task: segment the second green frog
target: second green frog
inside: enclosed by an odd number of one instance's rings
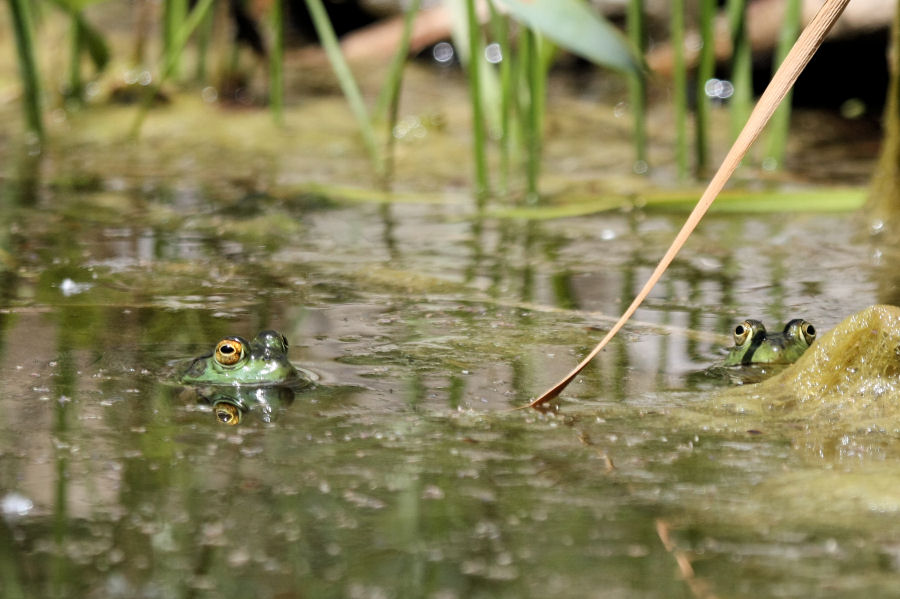
[[[728,366],[763,364],[789,364],[795,362],[815,340],[816,330],[811,324],[802,319],[794,319],[787,323],[781,333],[767,333],[764,324],[758,320],[748,319],[737,325],[733,332],[735,345],[731,348],[723,365]]]

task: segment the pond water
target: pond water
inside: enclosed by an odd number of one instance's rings
[[[2,185],[0,341],[0,559],[4,597],[631,597],[893,596],[900,562],[900,467],[884,453],[806,444],[801,424],[715,410],[716,396],[727,384],[702,372],[722,357],[732,325],[750,315],[772,323],[803,316],[822,331],[871,303],[897,301],[896,250],[868,240],[849,214],[710,215],[635,320],[549,411],[516,410],[551,384],[588,351],[639,288],[683,221],[684,214],[633,210],[539,221],[497,217],[456,192],[385,203],[292,187],[298,176],[287,158],[265,187],[243,178],[253,160],[226,162],[219,179],[209,173],[216,150],[195,145],[172,171],[122,146],[93,168],[74,144],[9,167]],[[207,404],[182,391],[173,379],[171,360],[201,355],[225,335],[251,336],[264,327],[278,329],[291,340],[290,359],[320,377],[314,387],[245,415],[239,426],[223,427]],[[194,179],[189,174],[196,160],[209,165]],[[327,160],[344,151],[329,145]]]

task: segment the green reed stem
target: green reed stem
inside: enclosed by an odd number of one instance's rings
[[[536,203],[539,199],[539,190],[538,185],[542,147],[543,113],[544,98],[546,83],[546,71],[542,62],[540,52],[541,39],[539,33],[529,29],[525,36],[528,42],[524,49],[529,100],[527,119],[527,154],[526,173],[527,183],[526,190],[527,194],[526,199],[528,203]]]
[[[512,149],[511,120],[515,97],[515,89],[513,85],[512,53],[509,35],[509,20],[497,12],[493,2],[489,2],[491,14],[491,25],[493,37],[499,45],[501,60],[499,64],[501,89],[500,104],[500,159],[501,163],[500,176],[501,180],[500,185],[503,193],[507,193],[509,189],[510,166]]]
[[[374,169],[380,177],[383,173],[384,163],[378,146],[375,140],[374,130],[358,87],[351,71],[343,55],[338,41],[326,11],[321,0],[305,0],[321,43],[328,57],[343,93],[349,104],[356,121]]]
[[[393,59],[385,82],[382,86],[376,103],[375,120],[387,121],[387,130],[384,174],[385,184],[392,177],[394,166],[394,130],[396,126],[399,109],[400,92],[404,69],[407,61],[414,18],[420,9],[421,0],[413,0],[405,14],[404,25],[399,45]]]
[[[284,117],[284,72],[283,68],[284,46],[284,25],[283,18],[284,8],[282,0],[273,0],[271,11],[272,45],[269,56],[270,75],[269,86],[269,102],[275,124],[283,125]]]
[[[480,32],[480,28],[475,7],[475,0],[466,0],[467,29],[469,54],[468,71],[470,98],[472,112],[473,154],[475,160],[476,182],[476,197],[483,199],[489,192],[489,186],[486,147],[486,134],[484,118],[483,100],[480,71],[483,54]]]
[[[792,91],[788,91],[784,100],[774,114],[769,125],[769,133],[765,142],[763,166],[781,168],[785,156],[790,124]],[[799,34],[801,26],[802,0],[788,0],[785,6],[785,12],[774,60],[773,70],[780,66]]]
[[[700,31],[702,43],[698,66],[696,87],[697,91],[695,118],[695,170],[698,177],[703,177],[706,170],[709,156],[708,143],[710,112],[710,104],[705,89],[706,83],[713,75],[715,63],[714,46],[714,21],[716,9],[716,0],[700,0]]]
[[[675,148],[677,175],[680,180],[686,179],[688,166],[687,115],[687,73],[684,52],[685,23],[684,12],[684,0],[672,0],[670,21],[671,33],[671,41],[674,51],[673,80],[673,89],[675,120]]]
[[[67,95],[69,100],[79,104],[83,101],[83,83],[81,75],[81,61],[84,44],[84,30],[81,19],[77,13],[73,11],[70,17],[70,55],[68,85]]]
[[[161,86],[173,72],[190,37],[209,12],[214,0],[199,0],[187,17],[183,20],[180,27],[174,37],[174,45],[171,52],[164,55],[164,61],[155,84],[148,87],[130,133],[133,138],[139,135],[141,127],[148,111]]]
[[[12,18],[17,50],[20,73],[24,91],[23,106],[25,113],[26,127],[40,139],[44,138],[44,131],[41,114],[39,75],[37,69],[35,57],[35,52],[29,7],[29,0],[8,0]]]
[[[746,122],[753,106],[752,71],[752,50],[746,32],[746,0],[728,0],[727,8],[732,44],[732,63],[731,80],[733,87],[733,94],[730,100],[730,114],[732,138],[736,138]]]
[[[373,114],[373,121],[386,121],[389,116],[390,107],[395,101],[400,91],[404,70],[409,52],[410,42],[414,17],[418,13],[422,0],[413,0],[405,14],[403,28],[400,40],[387,74],[385,82],[382,86],[378,96]],[[393,122],[391,128],[393,129]]]
[[[635,171],[641,173],[646,172],[647,157],[646,152],[646,86],[643,72],[639,71],[635,74],[629,76],[629,92],[634,122],[633,139],[635,147]],[[638,56],[643,56],[646,49],[645,22],[643,7],[643,0],[629,0],[627,11],[627,29],[628,37],[634,50]]]
[[[179,47],[178,38],[179,32],[185,20],[187,13],[187,4],[186,0],[165,0],[164,5],[164,13],[163,17],[164,21],[163,33],[164,53],[166,62],[172,62],[171,73],[177,73],[180,67],[180,58],[183,47]]]
[[[211,10],[205,17],[202,22],[198,27],[196,38],[197,53],[196,72],[195,76],[198,83],[203,84],[207,83],[208,67],[208,55],[212,37],[214,21],[214,11]]]

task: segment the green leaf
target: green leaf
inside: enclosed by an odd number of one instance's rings
[[[641,70],[638,60],[634,56],[621,33],[581,0],[494,0],[500,5],[508,10],[512,17],[545,36],[567,50],[593,62],[630,74],[639,74]]]

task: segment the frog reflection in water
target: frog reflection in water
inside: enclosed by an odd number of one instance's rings
[[[222,385],[290,385],[301,381],[305,378],[290,362],[287,356],[288,343],[284,335],[272,330],[261,331],[251,342],[238,336],[226,337],[219,341],[211,353],[194,359],[181,376],[180,381],[185,384]]]
[[[735,345],[730,350],[723,365],[728,366],[765,364],[789,364],[795,362],[810,347],[816,336],[815,328],[805,320],[799,319],[790,320],[781,333],[768,333],[761,321],[749,319],[736,326],[733,333]]]
[[[249,412],[254,414],[257,419],[265,423],[270,423],[275,420],[280,412],[294,401],[295,389],[288,386],[211,386],[196,390],[198,399],[211,406],[216,419],[221,424],[233,426],[241,423],[245,414]]]

